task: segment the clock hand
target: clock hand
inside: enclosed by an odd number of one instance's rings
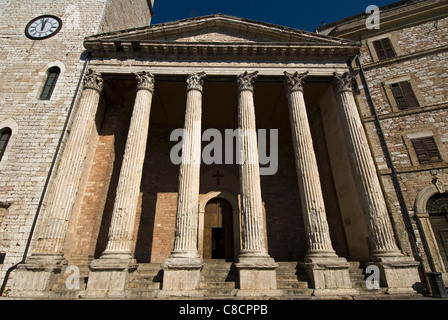
[[[44,28],[46,23],[47,23],[48,19],[43,18],[45,19],[41,20],[44,21],[42,23],[41,30],[42,32]]]

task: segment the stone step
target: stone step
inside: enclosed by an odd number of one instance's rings
[[[277,280],[277,285],[278,289],[297,289],[301,288],[305,289],[308,288],[308,282],[304,281],[292,280],[294,281],[286,280]]]
[[[286,295],[290,295],[300,294],[301,290],[308,289],[308,284],[306,275],[303,270],[297,268],[297,262],[277,262],[278,266],[276,270],[277,278],[277,288],[280,290],[284,290]],[[298,291],[287,291],[289,290],[300,290]]]
[[[127,298],[134,299],[154,299],[157,295],[160,290],[155,290],[157,289],[152,290],[148,290],[142,289],[144,290],[139,289],[135,289],[131,290],[128,289],[126,294]]]
[[[161,283],[159,282],[141,281],[135,280],[137,281],[129,281],[127,285],[127,288],[130,289],[142,289],[140,290],[147,289],[147,290],[160,289],[161,287]]]
[[[220,299],[236,296],[238,290],[234,288],[205,288],[207,289],[202,289],[205,298],[212,298],[217,299],[222,298]]]
[[[236,288],[236,282],[232,281],[223,282],[221,281],[209,281],[205,282],[201,282],[200,285],[200,289],[218,289],[220,288],[225,289],[229,288],[234,289]]]
[[[212,299],[223,299],[230,298],[236,295],[238,283],[238,273],[235,267],[234,263],[223,260],[206,260],[204,264],[201,274],[200,290],[201,289],[205,298]]]
[[[283,294],[282,299],[299,299],[297,298],[304,299],[310,299],[312,295],[313,291],[313,289],[307,288],[293,288],[289,289],[283,289]]]
[[[52,290],[52,298],[57,299],[76,299],[80,298],[80,295],[85,289],[81,290]]]
[[[151,298],[155,297],[155,292],[161,289],[163,277],[163,271],[160,264],[156,263],[148,263],[146,264],[139,264],[136,270],[129,275],[129,279],[127,285],[127,290],[130,296],[136,298]]]

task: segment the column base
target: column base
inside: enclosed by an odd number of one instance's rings
[[[200,275],[203,265],[201,259],[196,252],[192,253],[177,252],[173,252],[169,258],[165,262],[162,266],[163,270],[163,282],[161,295],[167,295],[166,291],[171,293],[169,295],[179,296],[180,295],[185,296],[198,295],[197,289],[199,289],[200,281]]]
[[[137,267],[135,259],[119,259],[101,258],[93,260],[89,266],[90,271],[89,274],[89,279],[85,293],[81,295],[82,298],[91,299],[102,299],[107,298],[118,299],[122,299],[126,297],[126,287],[129,273],[135,271]]]
[[[29,257],[24,264],[18,265],[17,269],[14,273],[14,280],[10,291],[7,295],[8,297],[33,298],[51,298],[51,287],[61,272],[63,267],[67,262],[62,255],[54,254],[36,254]]]
[[[418,289],[421,285],[422,281],[420,277],[418,269],[419,263],[410,257],[404,256],[384,256],[382,257],[376,256],[371,264],[375,265],[379,268],[380,274],[380,287],[388,287],[386,293],[393,294],[401,293],[408,294],[416,294]]]
[[[355,289],[352,289],[352,284],[350,279],[349,270],[350,265],[345,258],[338,257],[335,253],[329,254],[330,253],[320,256],[313,254],[307,255],[304,260],[304,262],[299,262],[298,265],[303,268],[306,272],[310,282],[309,284],[312,289],[314,289],[313,295],[326,296],[349,295],[358,293]]]
[[[278,265],[268,254],[260,254],[244,253],[239,256],[238,262],[235,264],[239,274],[239,289],[238,295],[240,296],[255,291],[258,296],[261,290],[265,295],[277,295],[277,292],[268,292],[272,290],[276,291],[277,287],[276,272]]]

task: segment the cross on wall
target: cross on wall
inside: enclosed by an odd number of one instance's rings
[[[220,169],[219,171],[218,169],[216,174],[212,174],[214,175],[212,176],[217,178],[217,185],[220,185],[220,177],[224,177],[224,175],[222,174],[220,174]]]

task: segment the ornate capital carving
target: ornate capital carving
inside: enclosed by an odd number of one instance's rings
[[[150,73],[145,71],[140,72],[135,74],[137,79],[137,89],[140,90],[147,90],[151,92],[152,93],[154,92],[155,80],[153,74]]]
[[[238,88],[239,91],[248,90],[253,92],[253,85],[258,74],[258,71],[253,72],[249,74],[247,71],[237,76]]]
[[[92,89],[97,91],[100,92],[102,91],[104,85],[103,80],[101,74],[98,73],[91,69],[88,69],[84,77],[83,82],[84,89]]]
[[[303,93],[303,87],[304,79],[308,76],[308,72],[303,73],[299,74],[300,73],[296,72],[294,74],[288,73],[286,70],[284,73],[286,78],[285,81],[285,85],[288,91],[288,93],[291,93],[295,91],[302,91]]]
[[[354,85],[355,83],[355,74],[351,74],[347,72],[343,73],[345,74],[340,75],[335,72],[334,71],[334,76],[336,89],[338,92],[343,91],[353,91],[355,87]]]
[[[195,73],[188,76],[187,81],[187,92],[191,90],[197,90],[202,92],[203,86],[203,79],[206,75],[206,73],[205,72],[201,72],[199,73]]]

